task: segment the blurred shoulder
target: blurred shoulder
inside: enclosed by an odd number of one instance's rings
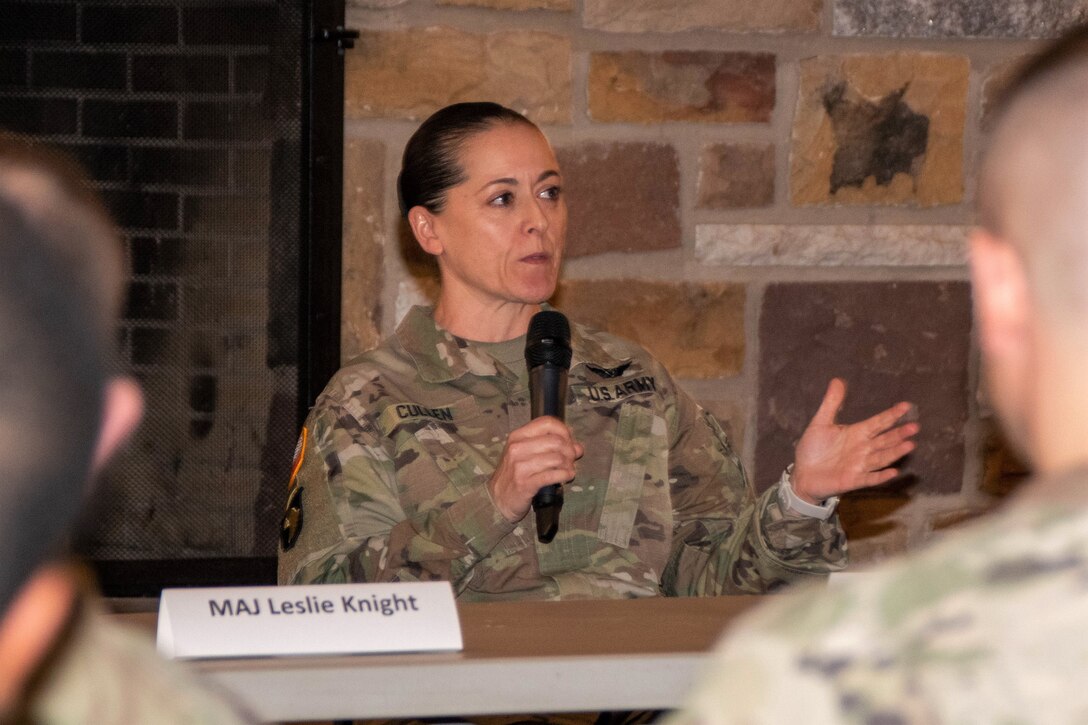
[[[897,722],[1005,721],[1024,715],[1024,705],[1057,715],[1055,708],[1088,706],[1088,696],[1048,698],[1048,685],[1088,671],[1069,672],[1070,663],[1088,663],[1088,642],[1067,635],[1088,625],[1088,510],[1033,504],[1015,506],[946,537],[916,553],[856,575],[831,579],[827,586],[806,588],[776,598],[733,626],[716,649],[712,674],[701,684],[691,702],[693,712],[731,713],[720,722],[748,721],[731,714],[774,711],[776,717],[802,716],[813,722],[855,718],[859,723],[894,714]]]
[[[202,682],[182,663],[165,660],[157,654],[149,635],[118,622],[101,611],[97,603],[89,598],[49,672],[33,713],[41,722],[150,723],[207,723],[230,724],[251,721],[221,693],[215,692]]]

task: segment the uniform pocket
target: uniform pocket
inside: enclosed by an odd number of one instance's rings
[[[393,460],[395,474],[402,498],[416,506],[426,506],[428,501],[448,499],[451,492],[447,490],[450,484],[459,493],[464,494],[487,479],[493,468],[490,457],[491,447],[488,429],[475,404],[470,398],[438,408],[426,408],[412,404],[390,405],[378,418],[383,434],[391,440],[395,452]]]

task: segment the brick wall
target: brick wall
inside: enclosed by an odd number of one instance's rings
[[[984,511],[1010,491],[1024,472],[1000,440],[979,388],[978,356],[972,338],[964,243],[975,187],[973,171],[993,94],[1015,64],[1064,27],[1088,16],[1088,1],[1068,0],[1043,4],[1021,0],[581,0],[348,0],[348,22],[364,34],[347,59],[343,357],[349,358],[390,332],[407,307],[434,292],[433,268],[419,257],[398,218],[393,186],[403,145],[422,117],[450,101],[492,99],[528,113],[554,141],[564,170],[571,218],[569,254],[558,302],[573,316],[638,339],[668,364],[691,392],[724,421],[760,489],[776,480],[831,375],[843,375],[852,385],[841,419],[855,421],[903,398],[917,402],[924,429],[901,482],[848,498],[841,507],[859,564],[923,543],[933,532]]]
[[[131,273],[119,334],[124,363],[141,379],[147,396],[147,415],[132,444],[109,471],[83,549],[101,559],[157,559],[178,557],[271,555],[274,551],[275,512],[294,444],[295,340],[270,339],[268,330],[296,327],[298,187],[289,177],[272,187],[273,166],[286,160],[298,178],[298,118],[292,137],[290,115],[298,106],[298,42],[292,37],[285,64],[273,40],[292,19],[269,2],[258,0],[241,4],[178,2],[29,2],[5,2],[0,10],[0,128],[66,149],[84,164],[121,229]],[[287,99],[286,111],[276,110],[281,97]]]

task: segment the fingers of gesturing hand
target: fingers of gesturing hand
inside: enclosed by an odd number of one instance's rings
[[[794,491],[804,499],[819,500],[855,489],[884,483],[896,477],[900,472],[888,467],[917,447],[912,439],[920,430],[914,406],[906,402],[899,403],[863,421],[850,425],[836,425],[835,420],[846,394],[846,385],[841,379],[832,379],[820,408],[802,437],[795,454]]]
[[[863,448],[865,452],[862,462],[863,473],[867,474],[880,471],[906,455],[916,448],[916,443],[910,439],[920,431],[920,426],[916,423],[910,422],[885,431],[866,441]],[[895,475],[894,471],[893,475],[883,480],[888,480]]]
[[[875,437],[895,427],[897,429],[913,425],[914,432],[918,432],[918,425],[905,419],[910,418],[916,414],[914,406],[907,402],[901,402],[864,421],[860,424],[870,437]],[[902,421],[903,426],[896,426]]]
[[[883,469],[870,472],[863,477],[862,482],[862,487],[876,486],[892,480],[899,474],[898,470],[893,468],[883,468]]]
[[[874,471],[885,468],[914,450],[916,444],[912,441],[902,441],[896,445],[876,451],[871,452],[866,459],[866,470],[870,471]]]
[[[833,378],[830,382],[819,407],[810,424],[833,425],[846,395],[846,384],[842,379]]]
[[[911,439],[921,430],[919,424],[914,422],[908,422],[874,434],[867,442],[868,452],[866,460],[866,468],[871,471],[885,467],[914,450],[917,444]],[[892,419],[893,424],[902,417],[898,416]]]

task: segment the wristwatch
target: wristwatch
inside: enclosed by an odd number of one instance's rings
[[[793,466],[792,462],[783,472],[779,482],[779,498],[783,508],[797,514],[825,521],[831,517],[839,502],[839,497],[835,496],[827,499],[818,505],[809,503],[801,499],[793,490],[791,481]]]

